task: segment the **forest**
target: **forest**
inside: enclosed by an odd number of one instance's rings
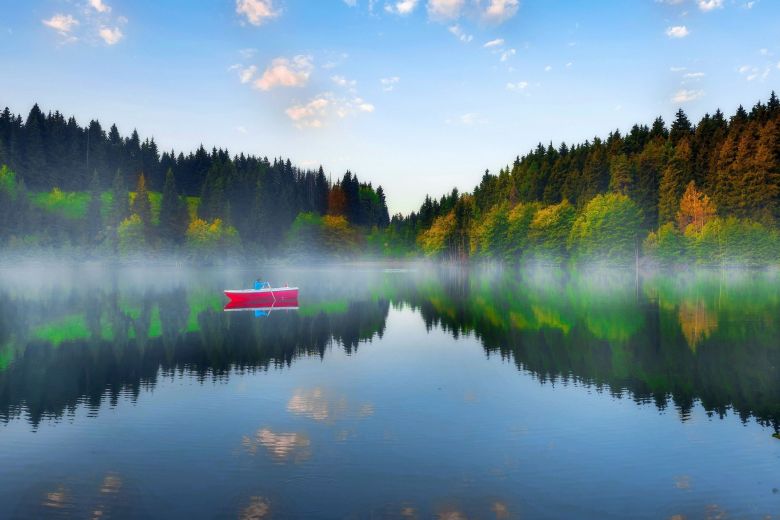
[[[57,112],[44,114],[36,104],[25,119],[6,108],[0,115],[0,242],[5,253],[58,252],[113,258],[171,254],[195,261],[214,262],[229,253],[237,258],[383,257],[536,264],[601,263],[612,265],[665,265],[758,266],[775,264],[780,256],[780,102],[773,91],[766,102],[757,102],[749,111],[740,106],[731,117],[718,110],[693,123],[681,108],[669,126],[662,118],[577,144],[540,145],[494,174],[487,170],[471,193],[450,192],[437,199],[427,196],[418,211],[390,218],[383,188],[361,181],[350,171],[334,181],[322,171],[296,168],[289,159],[231,155],[227,150],[199,148],[193,152],[160,151],[152,138],[141,139],[136,130],[124,138],[113,124],[107,132],[94,119],[85,127]]]

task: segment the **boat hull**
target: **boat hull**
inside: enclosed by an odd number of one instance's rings
[[[264,302],[280,302],[292,300],[297,300],[298,296],[298,288],[271,288],[273,289],[249,290],[225,290],[224,293],[232,302],[251,302],[255,303]]]

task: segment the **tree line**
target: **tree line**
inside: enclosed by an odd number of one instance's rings
[[[669,127],[660,116],[650,126],[636,124],[625,135],[616,129],[604,139],[597,137],[580,144],[540,145],[495,174],[486,171],[472,193],[460,194],[455,190],[437,200],[427,196],[418,211],[393,217],[388,232],[390,242],[420,249],[429,256],[458,258],[475,257],[515,261],[531,259],[558,263],[575,257],[625,263],[640,251],[662,262],[764,263],[778,259],[777,223],[780,216],[780,102],[773,91],[767,102],[757,102],[749,112],[741,106],[728,119],[721,110],[705,115],[694,125],[681,108]],[[759,252],[751,251],[752,240],[759,240]]]
[[[143,249],[178,246],[188,240],[193,245],[224,245],[225,241],[250,252],[263,251],[282,242],[294,221],[300,214],[329,215],[357,229],[388,226],[389,217],[383,189],[361,181],[349,171],[333,182],[321,168],[315,170],[296,168],[289,159],[234,155],[223,149],[206,150],[201,144],[194,152],[159,151],[153,138],[142,139],[136,130],[124,138],[113,124],[107,133],[95,119],[82,128],[73,117],[66,118],[59,112],[44,114],[36,103],[25,119],[6,108],[0,115],[0,165],[5,165],[0,186],[0,200],[7,202],[0,239],[78,247],[93,246],[96,238],[113,238],[104,249],[137,248]],[[52,205],[64,207],[67,218],[50,210]]]
[[[427,195],[418,211],[389,218],[385,193],[348,171],[333,183],[322,170],[297,169],[288,159],[229,154],[228,150],[199,148],[187,155],[173,151],[160,153],[153,139],[141,139],[136,131],[123,138],[113,124],[107,133],[97,120],[83,127],[58,112],[44,114],[36,104],[25,119],[5,109],[0,116],[0,164],[9,165],[0,175],[0,216],[4,224],[0,237],[18,245],[39,244],[101,247],[114,252],[185,247],[196,257],[226,249],[268,255],[281,253],[404,256],[520,262],[562,263],[579,260],[627,264],[642,256],[663,264],[684,263],[759,265],[775,262],[780,255],[780,102],[774,92],[747,111],[741,106],[729,118],[719,109],[693,123],[681,108],[669,126],[660,116],[651,125],[635,124],[628,132],[614,131],[579,144],[539,145],[495,174],[487,171],[471,193],[450,192],[437,199]]]

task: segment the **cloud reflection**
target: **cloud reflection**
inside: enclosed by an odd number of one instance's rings
[[[250,497],[250,504],[241,511],[239,518],[242,520],[261,520],[270,516],[270,502],[265,498],[257,496]]]
[[[317,387],[312,389],[299,388],[295,390],[287,405],[287,411],[294,414],[304,416],[317,421],[332,422],[353,415],[360,418],[371,416],[374,412],[374,406],[370,403],[363,403],[356,405],[350,403],[344,394],[334,395],[321,388]]]
[[[257,452],[260,446],[264,447],[274,460],[281,462],[290,461],[299,462],[308,459],[311,454],[311,441],[305,434],[297,432],[276,433],[267,428],[262,428],[255,433],[254,437],[244,436],[242,440],[242,444],[249,453],[253,455]]]

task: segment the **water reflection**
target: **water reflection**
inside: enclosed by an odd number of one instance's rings
[[[274,460],[278,462],[301,462],[307,460],[311,455],[311,442],[306,434],[297,432],[274,432],[268,428],[261,428],[252,436],[244,436],[242,440],[242,445],[250,454],[255,455],[260,447],[264,447]]]
[[[367,417],[374,413],[374,408],[372,404],[368,403],[353,405],[345,394],[333,395],[328,391],[318,387],[313,389],[297,388],[287,404],[287,410],[294,414],[304,416],[317,421],[333,422],[349,415],[353,415],[360,418]]]
[[[255,496],[250,498],[250,504],[242,510],[239,516],[240,520],[261,520],[270,517],[271,510],[270,507],[270,503],[266,498]]]
[[[514,273],[498,271],[426,270],[408,272],[353,270],[349,272],[284,274],[282,278],[300,280],[303,297],[296,312],[272,312],[262,320],[254,319],[253,312],[223,312],[225,302],[219,290],[245,274],[163,273],[154,275],[105,270],[87,280],[75,273],[51,278],[27,277],[9,272],[0,273],[0,421],[23,417],[34,426],[44,419],[59,419],[73,414],[80,405],[97,414],[103,406],[113,407],[122,395],[133,399],[158,381],[185,372],[203,381],[226,381],[232,372],[262,371],[291,364],[299,357],[325,356],[331,347],[353,354],[361,343],[384,336],[390,306],[410,307],[421,316],[428,328],[440,327],[456,337],[471,333],[479,339],[487,356],[499,355],[542,382],[575,381],[620,395],[626,392],[639,403],[651,402],[662,409],[675,406],[684,420],[696,401],[712,414],[722,415],[732,408],[746,421],[750,416],[777,429],[780,422],[780,343],[780,281],[770,273],[743,273],[738,276],[704,273],[648,278],[637,284],[632,273],[589,274],[560,272]],[[325,423],[346,416],[372,415],[373,405],[350,396],[332,395],[324,388],[297,388],[286,406],[290,413]],[[281,459],[302,440],[292,434],[260,430],[249,444],[266,448]]]

